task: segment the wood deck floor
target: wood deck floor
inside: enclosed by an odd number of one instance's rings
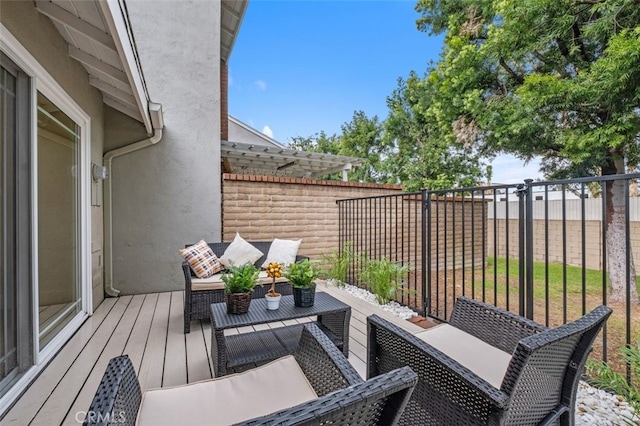
[[[210,323],[192,321],[191,334],[183,335],[183,291],[108,298],[102,303],[21,397],[2,420],[2,425],[33,425],[76,424],[83,419],[83,412],[88,408],[109,360],[113,357],[128,353],[136,369],[143,390],[153,388],[173,386],[212,378],[212,368],[209,357],[211,337]],[[321,284],[317,290],[329,292],[352,307],[349,360],[364,378],[366,374],[366,316],[375,313],[396,323],[412,332],[423,330],[415,325],[400,319],[340,290]],[[230,331],[235,333],[253,331],[252,326]],[[255,328],[268,327],[264,325]]]

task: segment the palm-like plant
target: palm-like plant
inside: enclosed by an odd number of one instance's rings
[[[397,289],[403,285],[406,276],[410,269],[409,265],[401,265],[388,259],[383,257],[382,259],[364,259],[364,270],[360,274],[360,279],[367,284],[376,297],[377,302],[382,305],[389,303],[390,300],[395,297]]]

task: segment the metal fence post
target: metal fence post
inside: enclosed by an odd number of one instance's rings
[[[524,236],[526,231],[525,224],[525,201],[524,197],[527,190],[526,185],[521,184],[517,186],[516,193],[519,202],[518,207],[519,242],[519,260],[518,258],[519,272],[518,276],[519,282],[519,300],[518,307],[520,316],[525,316],[525,296],[526,292],[525,283],[526,272],[525,265],[526,258],[525,249],[525,240]]]
[[[421,220],[422,234],[422,243],[421,247],[422,255],[421,257],[422,261],[421,288],[422,286],[422,305],[425,316],[432,314],[431,305],[431,233],[431,197],[427,195],[427,190],[423,189],[421,192],[422,216]]]
[[[533,282],[533,263],[534,259],[533,252],[533,202],[532,179],[525,179],[526,190],[525,194],[525,252],[526,286],[526,290],[525,294],[526,300],[526,317],[533,320],[534,301]]]

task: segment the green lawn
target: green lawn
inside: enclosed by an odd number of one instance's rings
[[[601,297],[603,290],[603,275],[601,271],[588,269],[584,269],[584,291],[583,287],[583,268],[572,266],[566,266],[556,263],[550,263],[547,268],[543,262],[534,262],[533,268],[534,276],[534,299],[544,298],[547,291],[547,281],[548,283],[548,294],[550,299],[561,298],[565,287],[567,296],[579,296],[583,294]],[[495,258],[487,257],[486,278],[487,286],[492,288],[494,280],[494,268],[497,273],[497,291],[504,291],[504,285],[506,281],[506,272],[507,258],[497,258],[497,264]],[[509,259],[509,280],[511,284],[510,292],[518,291],[519,267],[517,259]],[[636,278],[636,283],[640,292],[640,276]],[[566,269],[566,279],[563,279]]]

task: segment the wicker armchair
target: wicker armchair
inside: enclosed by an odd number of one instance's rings
[[[294,356],[295,360],[317,397],[307,402],[260,417],[236,423],[246,425],[304,425],[327,424],[348,425],[352,424],[383,425],[396,425],[418,379],[408,366],[364,382],[344,356],[321,330],[314,324],[306,324],[302,334],[299,347]],[[127,355],[111,359],[88,411],[84,425],[135,424],[139,412],[144,413],[144,406],[149,400],[148,395],[143,398],[134,369]],[[171,399],[155,415],[169,422],[178,414],[181,424],[194,424],[190,417],[194,411],[207,409],[214,397],[205,395],[200,406],[185,406],[182,402]],[[273,388],[261,389],[256,390],[266,401],[277,401],[282,392],[273,392]],[[231,396],[239,401],[244,409],[250,409],[251,402],[244,394]],[[220,416],[222,409],[207,418],[207,424],[221,424]],[[201,383],[223,382],[234,376],[229,376]],[[182,389],[191,387],[197,384],[184,385]],[[225,411],[233,408],[224,406]],[[152,392],[165,392],[161,389]],[[248,386],[254,386],[252,380]]]
[[[210,317],[210,305],[213,303],[225,302],[225,294],[224,289],[204,290],[192,291],[192,279],[196,277],[186,260],[181,263],[185,280],[184,319],[184,334],[190,333],[190,322],[193,320],[208,320]],[[255,247],[265,254],[254,263],[259,267],[265,260],[271,246],[271,242],[249,242]],[[207,243],[216,254],[222,255],[231,243],[229,242]],[[292,289],[289,283],[285,282],[276,283],[276,291],[281,294],[286,295],[292,294]],[[253,298],[263,298],[268,290],[270,285],[261,285],[254,287]],[[295,259],[298,262],[309,257],[299,255]],[[184,246],[189,247],[192,243]]]
[[[374,315],[368,318],[368,377],[374,377],[401,366],[409,366],[419,375],[419,381],[399,424],[446,425],[488,424],[493,425],[531,425],[550,424],[573,425],[575,421],[575,407],[577,387],[593,342],[611,313],[611,309],[602,305],[574,322],[553,329],[549,329],[529,320],[484,303],[461,297],[456,302],[449,325],[456,328],[456,333],[466,333],[470,340],[480,339],[482,345],[489,344],[492,349],[506,352],[506,361],[500,375],[494,376],[493,385],[464,365],[426,342],[425,337],[429,330],[413,335]],[[497,358],[490,357],[482,361],[490,365],[498,362]],[[470,351],[470,359],[483,357],[479,352]],[[453,329],[444,328],[447,333]]]

